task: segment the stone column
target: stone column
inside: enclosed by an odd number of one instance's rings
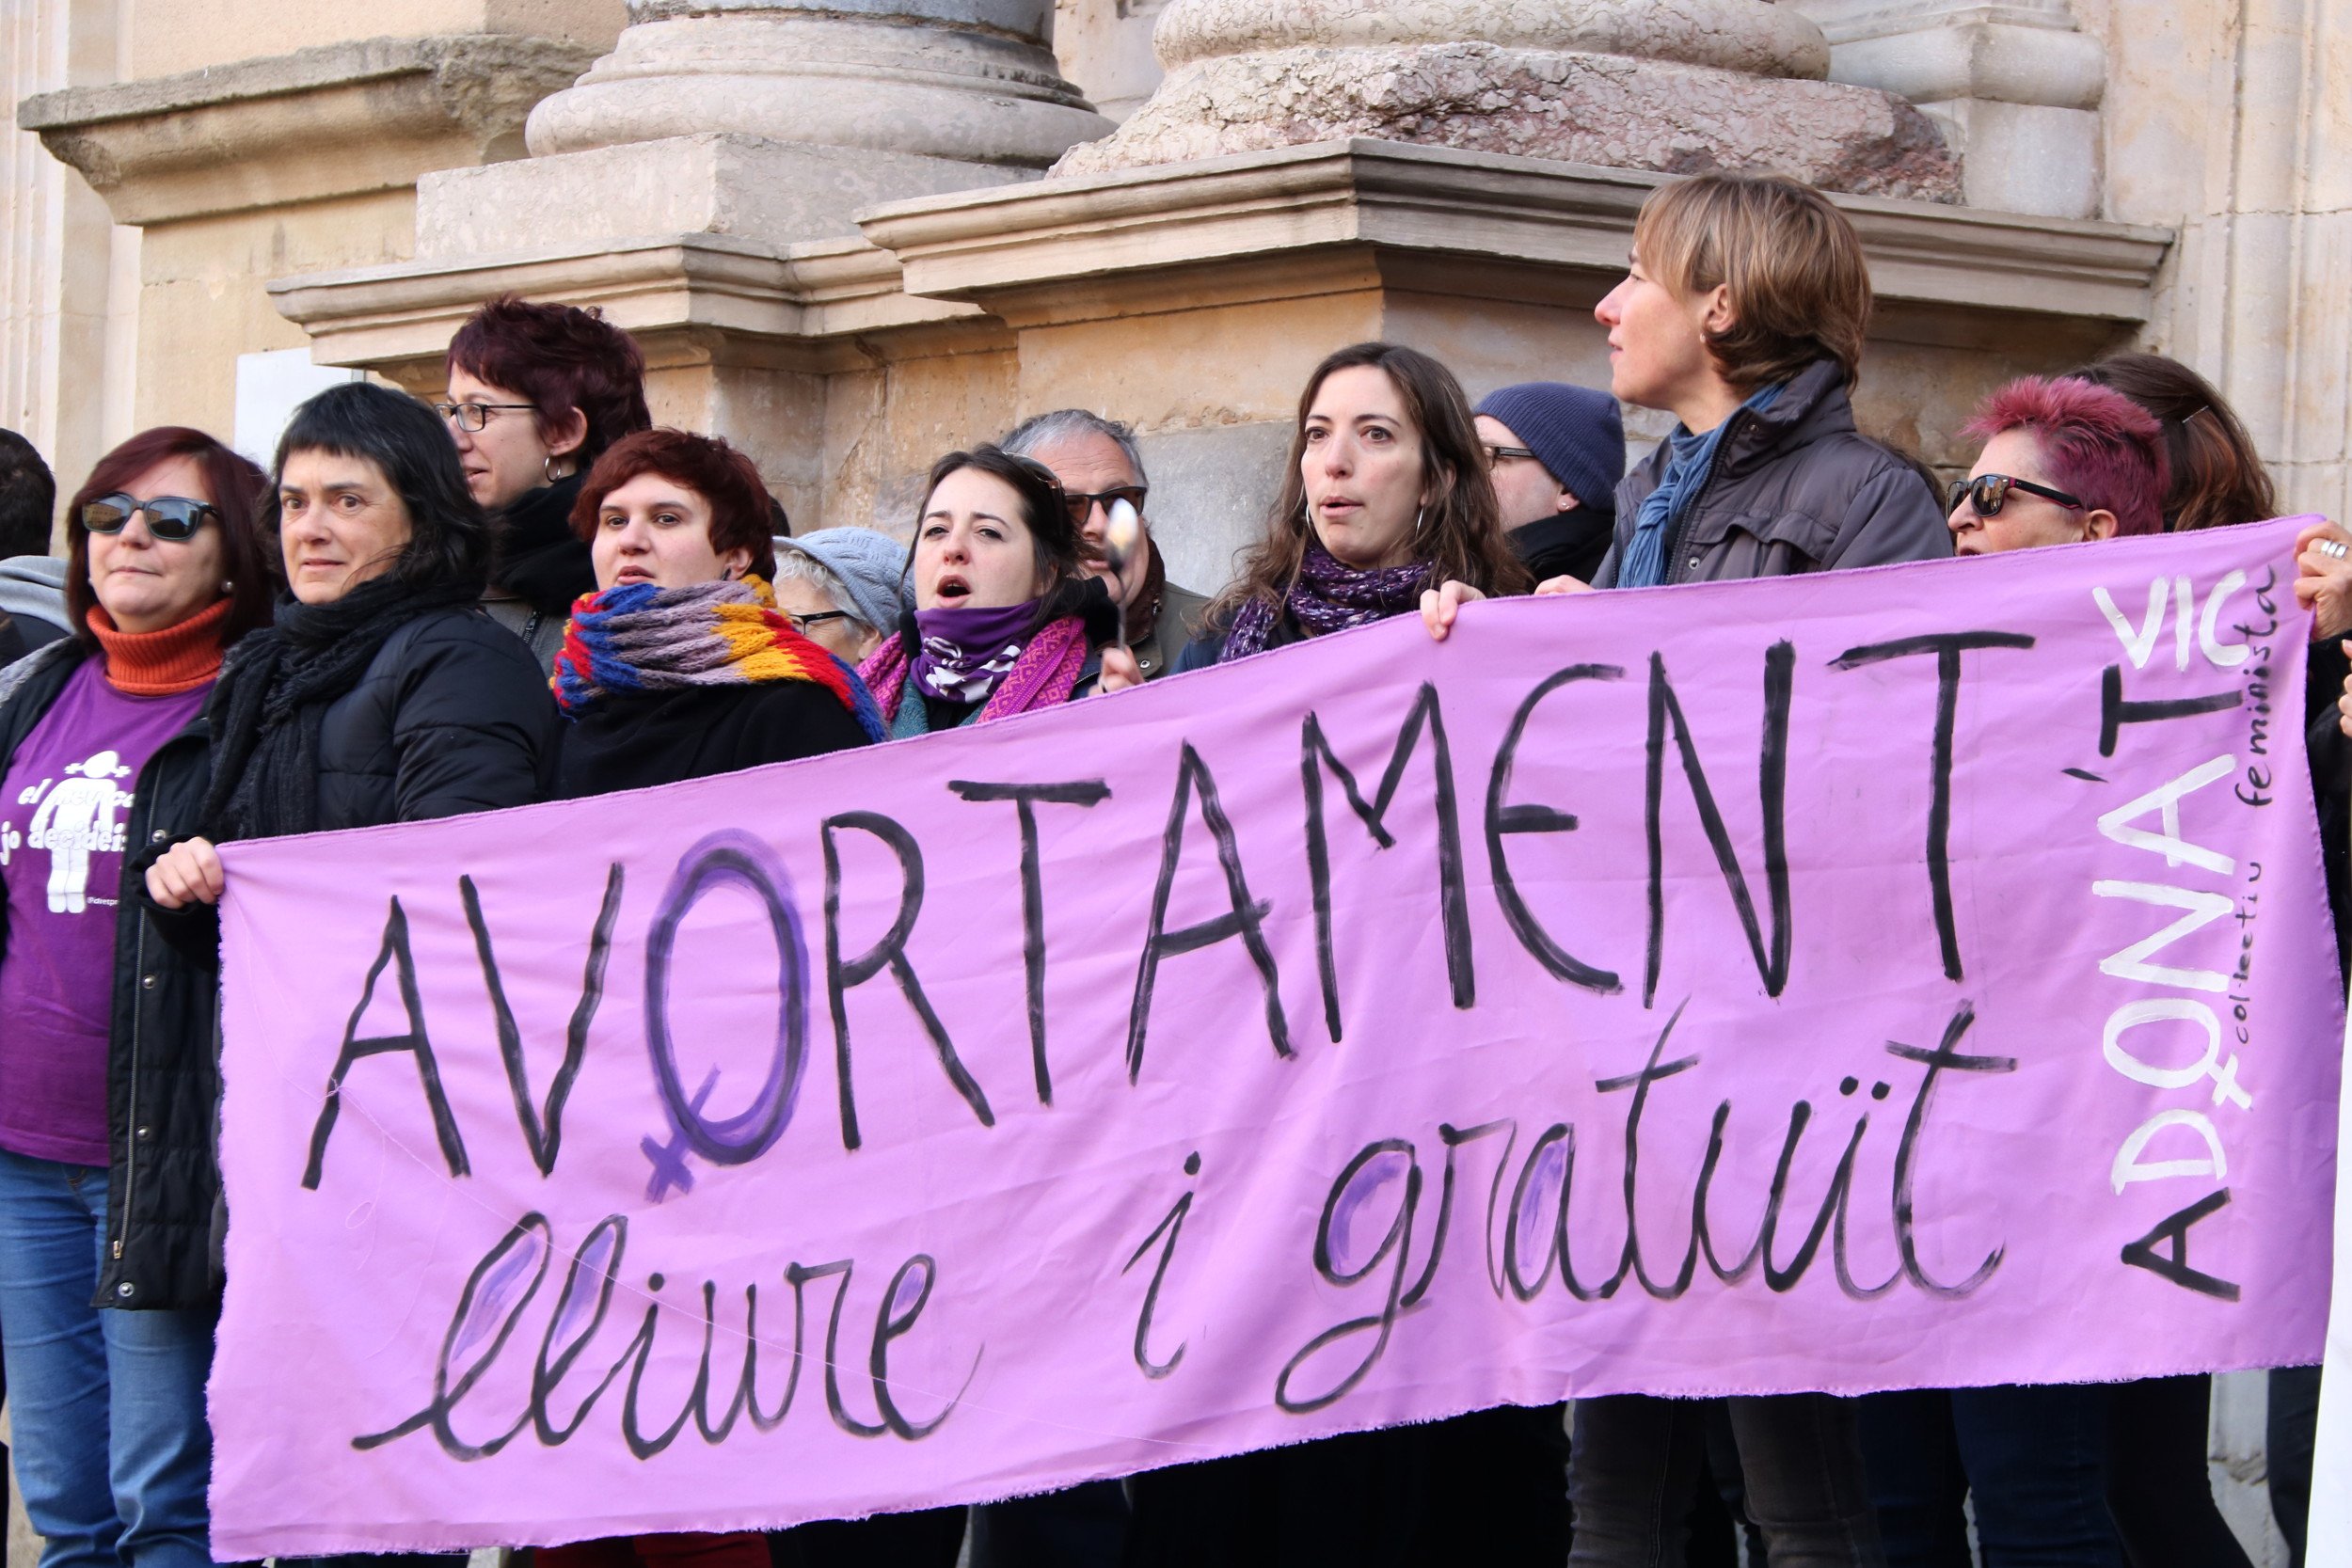
[[[1937,129],[1908,103],[1884,92],[1827,83],[1831,47],[1817,25],[1793,7],[1756,0],[1568,0],[1539,6],[1520,0],[1170,0],[1153,38],[1168,78],[1114,136],[1073,151],[1056,171],[1074,175],[1351,137],[1371,137],[1660,172],[1734,167],[1777,168],[1836,190],[1949,201],[1959,198],[1959,174]]]
[[[1947,142],[1963,159],[1963,198],[1973,206],[2070,218],[2096,216],[2103,208],[2100,105],[2105,86],[2106,55],[2098,40],[2078,31],[2066,0],[1796,0],[1798,8],[1819,24],[1832,47],[1830,75],[1834,80],[1884,89],[1912,101],[1944,127]]]
[[[1112,128],[1059,73],[1051,48],[1053,0],[629,0],[630,24],[614,47],[571,87],[538,104],[529,121],[530,161],[423,190],[420,246],[425,254],[544,245],[547,212],[564,212],[565,236],[618,238],[677,232],[723,232],[775,245],[855,231],[849,213],[876,201],[1000,183],[1040,172],[1070,147]]]

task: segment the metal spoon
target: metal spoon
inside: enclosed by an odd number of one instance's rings
[[[1117,644],[1122,651],[1128,648],[1125,620],[1124,573],[1136,558],[1142,536],[1139,517],[1134,505],[1122,498],[1112,502],[1107,513],[1103,546],[1104,566],[1120,588],[1114,599],[1117,611]]]

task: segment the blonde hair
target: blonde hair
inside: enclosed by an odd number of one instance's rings
[[[1713,172],[1659,186],[1645,201],[1636,220],[1633,245],[1647,275],[1681,297],[1726,287],[1734,324],[1706,341],[1725,379],[1741,391],[1788,379],[1816,358],[1838,360],[1850,389],[1856,382],[1873,295],[1861,244],[1851,223],[1818,189],[1784,176]]]

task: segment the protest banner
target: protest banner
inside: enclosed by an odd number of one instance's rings
[[[216,1555],[436,1547],[787,1523],[992,1497],[1475,1407],[1623,1391],[1695,1394],[2112,1379],[2313,1360],[2325,1327],[2341,1013],[2301,735],[2305,619],[2287,588],[2293,522],[1871,571],[1473,606],[1443,645],[1409,617],[1124,694],[920,740],[660,789],[463,819],[229,847],[224,932],[229,1291],[212,1390]]]

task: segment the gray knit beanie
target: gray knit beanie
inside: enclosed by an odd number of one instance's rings
[[[1560,483],[1574,494],[1582,507],[1613,514],[1615,489],[1626,469],[1626,445],[1618,402],[1606,391],[1559,383],[1538,382],[1507,386],[1489,394],[1473,410],[1509,427]]]
[[[851,601],[839,607],[852,611],[870,626],[888,634],[898,626],[900,609],[899,583],[908,558],[907,546],[880,531],[842,525],[773,541],[780,564],[792,555],[803,556],[828,571],[842,583]]]

